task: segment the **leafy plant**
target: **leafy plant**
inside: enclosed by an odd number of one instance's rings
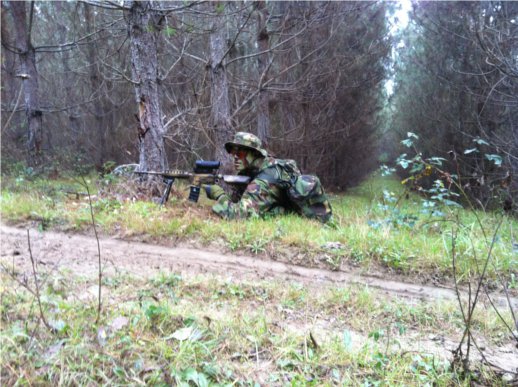
[[[490,265],[495,266],[494,259],[494,252],[499,236],[500,228],[505,219],[503,215],[499,216],[493,231],[483,223],[475,208],[483,203],[474,203],[464,189],[467,185],[462,184],[466,179],[458,173],[450,173],[444,167],[445,159],[440,157],[425,157],[417,149],[416,142],[419,136],[409,132],[406,139],[400,142],[406,147],[415,149],[413,158],[405,153],[399,156],[396,161],[397,165],[408,172],[408,176],[401,182],[409,189],[415,190],[423,196],[421,200],[422,208],[421,214],[426,214],[433,217],[439,217],[451,225],[449,252],[458,300],[465,326],[464,334],[454,354],[453,366],[459,368],[464,375],[470,378],[471,373],[469,367],[470,350],[472,346],[478,349],[477,340],[472,331],[474,312],[482,292],[487,288],[487,270]],[[462,236],[465,235],[465,231],[474,228],[466,224],[458,211],[462,210],[461,199],[471,210],[476,220],[473,225],[478,228],[483,237],[481,248],[478,248],[472,239],[468,239],[465,249],[461,249]],[[458,275],[459,267],[458,257],[463,256],[471,256],[471,260],[474,264],[474,271],[467,271],[467,276],[461,279]],[[502,166],[502,156],[487,153],[483,156],[497,167]],[[462,301],[459,285],[461,281],[468,283],[468,304]],[[392,196],[384,192],[384,201],[400,203],[398,199],[394,201]],[[505,320],[501,318],[502,323],[507,326],[511,334],[518,343],[518,338]],[[479,153],[478,148],[465,149],[464,154]],[[507,282],[500,280],[503,289],[507,293]],[[432,175],[436,177],[431,184],[427,186],[427,181]],[[486,144],[483,140],[475,139],[476,144]],[[383,173],[388,172],[390,168],[384,167]],[[510,301],[511,314],[515,316]],[[388,210],[387,206],[383,204],[383,210]],[[481,261],[478,254],[482,254]],[[514,319],[514,326],[518,322]],[[496,309],[495,303],[491,305]],[[443,212],[447,208],[449,212]]]
[[[156,321],[165,319],[169,315],[169,311],[167,307],[160,305],[150,304],[145,308],[145,312],[144,312],[147,318],[152,322],[156,322]]]

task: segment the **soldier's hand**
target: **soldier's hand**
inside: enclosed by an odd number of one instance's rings
[[[221,186],[214,184],[212,185],[203,185],[203,187],[205,191],[208,198],[214,200],[218,200],[221,196],[225,194],[225,192]]]

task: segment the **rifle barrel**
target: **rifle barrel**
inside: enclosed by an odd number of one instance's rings
[[[176,170],[174,171],[167,171],[163,172],[151,171],[144,171],[134,172],[137,174],[144,174],[161,176],[165,178],[189,178],[193,176],[194,174],[190,172],[184,171]]]
[[[204,176],[208,177],[212,176],[216,180],[221,180],[229,184],[248,184],[251,180],[249,176],[231,175],[223,175],[219,174],[215,175],[209,174],[198,174],[186,171],[176,170],[171,171],[160,172],[156,171],[143,171],[135,172],[136,174],[149,175],[154,175],[161,176],[166,179],[171,179],[178,178],[183,179],[194,178],[197,176]]]

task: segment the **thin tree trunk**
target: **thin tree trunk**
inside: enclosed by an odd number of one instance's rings
[[[32,166],[38,165],[41,161],[43,135],[42,120],[42,112],[40,108],[38,95],[39,91],[38,74],[36,64],[36,54],[31,42],[32,14],[34,7],[34,2],[30,3],[31,14],[29,18],[27,16],[26,2],[11,2],[10,5],[12,12],[16,35],[17,44],[16,45],[20,55],[21,70],[19,75],[23,80],[25,107],[27,122],[27,128],[28,138],[27,142],[28,160],[28,164]]]
[[[92,141],[97,151],[97,160],[96,160],[98,167],[102,167],[105,161],[106,155],[106,128],[104,116],[105,114],[101,98],[102,94],[103,84],[99,68],[99,62],[97,45],[94,38],[92,37],[89,42],[88,49],[88,59],[90,63],[89,68],[89,76],[91,88],[93,92],[92,96],[94,97],[92,102],[94,119],[95,124],[92,129],[96,134],[96,141]],[[84,12],[87,31],[93,32],[95,28],[95,24],[92,17],[91,6],[84,2]]]
[[[259,52],[264,52],[264,54],[259,55],[257,60],[258,68],[258,86],[260,90],[257,103],[257,131],[258,137],[262,140],[264,145],[267,147],[268,140],[270,133],[269,95],[268,91],[264,89],[262,84],[266,79],[269,63],[269,55],[268,51],[269,47],[269,35],[267,29],[268,10],[265,1],[257,1],[257,48]]]
[[[3,127],[2,137],[9,133],[14,138],[22,138],[23,134],[18,133],[22,125],[22,117],[13,111],[18,106],[21,101],[21,94],[23,85],[16,80],[16,56],[10,49],[2,49],[2,78],[1,99],[8,108],[6,113],[3,114],[6,121]],[[8,13],[4,2],[1,3],[1,33],[2,45],[8,47],[13,47],[12,26],[8,20]]]
[[[225,60],[224,56],[227,51],[225,24],[225,14],[228,3],[216,1],[211,3],[214,16],[210,38],[210,62],[211,98],[211,113],[210,122],[214,133],[215,151],[215,155],[216,159],[221,161],[223,166],[222,170],[226,172],[231,169],[232,162],[231,158],[224,149],[224,143],[232,139],[233,131],[230,120],[230,110],[229,87],[225,65]]]
[[[69,54],[68,50],[61,53],[61,59],[63,67],[63,84],[65,100],[66,105],[70,106],[67,110],[68,125],[70,138],[74,138],[79,134],[80,128],[80,116],[79,109],[74,106],[76,100],[75,85],[75,78],[70,65]],[[63,44],[67,41],[67,27],[65,23],[62,19],[58,18],[57,27],[60,43]],[[57,1],[53,3],[57,15],[63,15],[65,12],[62,1]]]
[[[17,94],[18,90],[15,79],[15,55],[10,50],[4,49],[2,51],[2,69],[8,77],[2,78],[2,86],[1,90],[4,103],[8,101],[10,102],[14,99]],[[1,35],[2,43],[8,46],[12,46],[11,27],[8,23],[7,13],[4,7],[4,2],[2,2],[1,23]],[[15,101],[12,101],[13,105]],[[6,97],[10,96],[10,98]]]
[[[157,44],[159,33],[159,25],[160,15],[158,11],[151,9],[154,2],[144,1],[129,1],[125,4],[129,6],[129,27],[131,58],[133,80],[137,82],[135,86],[136,100],[138,104],[138,134],[140,154],[139,160],[140,170],[156,170],[161,171],[167,169],[167,161],[164,143],[165,129],[163,125],[158,85],[159,81],[158,67]]]

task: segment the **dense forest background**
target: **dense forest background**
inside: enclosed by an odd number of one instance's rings
[[[401,143],[410,131],[420,137],[417,153],[444,158],[444,171],[461,176],[464,189],[483,206],[494,200],[495,186],[502,190],[508,207],[518,195],[518,2],[413,2],[406,28],[400,29],[394,15],[400,4],[389,2],[241,2],[84,1],[80,2],[24,2],[2,1],[1,26],[2,54],[1,87],[2,171],[23,167],[51,174],[79,167],[104,170],[116,164],[139,163],[142,170],[190,167],[196,158],[230,161],[222,146],[238,129],[258,134],[275,156],[295,159],[304,172],[318,174],[326,186],[340,191],[356,184],[384,162],[395,160],[401,152],[410,152]]]

